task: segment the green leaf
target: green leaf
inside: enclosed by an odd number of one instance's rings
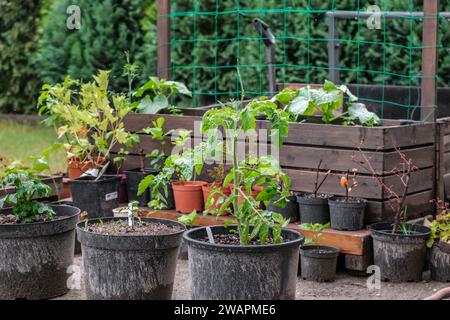
[[[349,118],[353,120],[357,120],[363,125],[377,125],[381,123],[381,121],[379,117],[374,113],[369,111],[364,104],[360,103],[352,103],[348,108],[348,114]]]
[[[169,104],[167,97],[164,95],[158,95],[152,100],[149,95],[140,101],[142,102],[138,105],[137,109],[141,112],[139,113],[148,114],[156,114],[160,111],[164,109],[168,108]]]
[[[144,193],[147,188],[151,185],[155,177],[154,175],[149,175],[142,179],[138,187],[138,191],[137,195],[140,196]]]

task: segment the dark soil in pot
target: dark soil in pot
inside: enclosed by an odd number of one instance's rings
[[[103,300],[140,300],[171,299],[176,266],[183,233],[185,229],[183,224],[173,221],[151,218],[141,218],[142,224],[136,219],[134,230],[127,226],[127,219],[107,218],[100,223],[99,219],[89,220],[87,231],[83,222],[77,225],[77,233],[82,246],[86,293],[88,299]]]
[[[299,207],[300,219],[301,223],[320,224],[326,224],[330,222],[330,216],[329,212],[328,199],[332,196],[324,194],[318,194],[316,198],[313,194],[304,194],[302,193],[297,195],[297,200]]]
[[[430,229],[420,225],[408,225],[410,231],[408,235],[397,233],[392,235],[392,225],[387,223],[379,223],[368,226],[372,233],[374,254],[374,264],[380,267],[382,281],[403,282],[421,281],[426,259],[426,242],[430,234]]]
[[[365,214],[367,202],[363,199],[349,198],[348,201],[344,198],[332,198],[328,200],[330,212],[330,216],[331,228],[336,230],[353,231],[360,230],[364,228],[365,224]]]
[[[285,242],[281,244],[257,245],[244,246],[231,244],[226,245],[204,242],[207,237],[206,227],[188,230],[183,237],[188,245],[189,263],[192,287],[192,298],[196,300],[279,300],[295,299],[296,285],[299,254],[299,248],[304,240],[304,236],[296,231],[284,229],[282,233]],[[213,226],[212,231],[214,236],[229,235],[236,226],[230,226],[226,228],[222,226]]]
[[[105,175],[96,182],[94,177],[83,177],[69,181],[70,187],[72,191],[72,199],[75,206],[81,209],[81,211],[86,211],[90,219],[102,217],[113,217],[113,212],[111,211],[119,206],[119,195],[121,178],[118,176],[109,176]]]
[[[127,190],[128,198],[129,202],[134,201],[138,201],[140,206],[147,206],[150,200],[150,191],[148,188],[141,196],[137,196],[139,185],[144,178],[149,175],[155,175],[159,173],[155,170],[151,169],[143,169],[137,168],[139,169],[128,170],[124,172],[127,177]]]
[[[307,245],[300,248],[301,262],[301,275],[304,280],[320,282],[329,282],[334,281],[336,275],[338,255],[339,255],[339,249],[334,247],[314,245]]]
[[[279,213],[286,219],[290,219],[290,222],[295,222],[299,221],[299,208],[296,196],[289,196],[287,199],[288,201],[284,209],[273,204],[281,197],[277,196],[272,199],[267,206],[266,210]]]
[[[45,222],[24,224],[0,224],[0,300],[7,299],[47,299],[63,295],[68,292],[67,281],[70,275],[68,268],[73,264],[75,237],[75,228],[80,212],[79,208],[51,205],[57,216],[54,220]]]
[[[442,282],[450,282],[450,251],[446,253],[445,246],[439,245],[434,245],[431,250],[430,261],[431,279]]]

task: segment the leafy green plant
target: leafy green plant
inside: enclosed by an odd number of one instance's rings
[[[174,130],[164,131],[165,118],[161,117],[156,120],[152,122],[152,126],[147,128],[143,129],[143,132],[151,136],[152,140],[156,141],[159,145],[159,149],[154,149],[151,153],[146,155],[145,157],[150,159],[150,167],[155,170],[160,171],[164,162],[166,158],[164,151],[168,138],[173,134]]]
[[[138,135],[132,134],[125,130],[123,121],[125,117],[133,109],[124,95],[108,95],[109,72],[100,70],[93,82],[85,83],[67,77],[64,82],[53,86],[44,85],[39,101],[39,113],[49,115],[43,123],[57,127],[58,139],[64,139],[68,158],[94,163],[98,167],[104,167],[103,159],[108,159],[114,147],[119,144],[129,147],[138,141]],[[112,161],[118,162],[123,160],[123,156],[119,156]]]
[[[47,205],[34,199],[37,197],[48,197],[51,193],[51,188],[47,185],[41,182],[36,176],[29,172],[15,169],[9,169],[6,174],[2,179],[0,183],[1,187],[13,186],[15,188],[15,192],[0,199],[0,208],[4,208],[6,206],[12,206],[12,213],[15,217],[17,223],[30,223],[42,220],[52,220],[55,215],[54,211]]]
[[[191,97],[193,95],[183,83],[173,81],[169,81],[155,77],[150,77],[150,80],[137,90],[133,96],[138,100],[132,104],[139,113],[150,114],[158,114],[161,110],[168,109],[173,114],[177,114],[178,110],[174,106],[170,104],[170,100],[174,95],[179,94]]]
[[[275,96],[275,100],[284,106],[284,109],[292,114],[290,119],[302,116],[312,116],[317,113],[320,114],[324,123],[329,124],[334,122],[339,119],[345,119],[344,124],[353,124],[357,122],[363,125],[377,125],[381,122],[377,115],[367,110],[366,106],[361,103],[356,103],[358,99],[345,85],[337,86],[330,81],[326,80],[322,88],[313,88],[309,85],[296,90],[286,88]],[[336,114],[344,105],[344,96],[346,96],[348,101],[347,103],[348,107],[347,111]]]
[[[427,242],[428,247],[432,247],[435,242],[439,241],[450,242],[450,213],[448,203],[444,203],[443,201],[438,201],[439,206],[438,207],[441,211],[441,213],[437,215],[435,220],[428,226],[431,230],[430,238]]]
[[[264,114],[272,125],[270,132],[273,143],[280,146],[288,134],[288,125],[289,117],[286,112],[278,108],[274,102],[265,100],[255,100],[243,107],[241,102],[233,102],[216,109],[212,109],[205,113],[202,124],[202,131],[208,135],[208,141],[218,141],[217,129],[220,128],[229,133],[232,144],[232,168],[224,180],[225,187],[233,183],[233,189],[231,194],[222,204],[220,211],[225,211],[232,204],[237,222],[237,230],[242,245],[248,245],[252,239],[258,238],[261,244],[267,243],[270,229],[272,233],[272,243],[282,243],[281,229],[289,223],[279,214],[261,210],[259,206],[259,201],[267,201],[279,193],[278,182],[275,177],[280,175],[279,165],[275,159],[268,157],[264,158],[246,159],[242,163],[238,162],[237,150],[239,135],[256,129],[256,116]],[[252,186],[256,184],[269,184],[258,196],[256,200],[252,198]],[[285,185],[290,185],[289,177],[284,174]]]
[[[305,240],[305,244],[310,244],[319,242],[319,241],[322,236],[322,231],[325,229],[331,228],[331,223],[323,224],[317,224],[306,223],[298,225],[303,229],[313,232],[314,234],[312,238],[306,238]]]
[[[148,187],[150,189],[152,196],[152,201],[148,204],[150,208],[157,209],[163,209],[167,207],[168,187],[174,175],[181,181],[195,181],[198,174],[200,174],[203,167],[205,150],[205,144],[200,144],[193,149],[189,148],[185,148],[186,141],[191,136],[191,131],[185,130],[178,131],[178,136],[173,143],[177,147],[182,148],[179,153],[175,153],[169,156],[165,161],[163,166],[157,175],[150,175],[144,178],[140,183],[138,189],[138,196],[142,195]]]

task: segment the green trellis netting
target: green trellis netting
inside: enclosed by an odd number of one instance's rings
[[[264,38],[255,28],[252,23],[255,18],[259,18],[269,25],[276,39],[275,65],[277,83],[318,84],[329,78],[330,67],[328,62],[329,22],[327,13],[342,11],[367,12],[369,6],[377,5],[381,12],[379,28],[369,27],[367,18],[340,19],[337,28],[340,37],[332,40],[340,45],[340,58],[338,68],[340,72],[340,83],[353,84],[355,93],[359,95],[360,88],[366,85],[382,87],[378,96],[362,98],[369,103],[379,103],[382,117],[386,107],[406,108],[408,116],[421,105],[417,93],[421,80],[423,19],[413,13],[423,11],[423,0],[386,0],[382,1],[342,0],[331,1],[307,0],[223,1],[213,0],[172,0],[171,5],[171,46],[173,79],[185,82],[194,93],[193,106],[205,105],[240,97],[241,93],[237,72],[237,66],[241,72],[246,97],[270,95],[269,89]],[[450,81],[450,55],[445,45],[450,39],[450,22],[440,15],[438,49],[439,61],[438,86],[447,86]],[[387,86],[403,86],[407,97],[399,102],[384,95]],[[398,19],[388,19],[383,12],[404,12],[409,13]],[[440,5],[440,12],[450,11],[450,5],[445,2]]]

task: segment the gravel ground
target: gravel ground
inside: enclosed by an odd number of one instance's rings
[[[330,299],[335,300],[411,300],[422,299],[432,294],[438,290],[449,285],[442,283],[429,281],[425,281],[418,283],[405,283],[401,284],[385,283],[381,283],[381,290],[371,290],[367,289],[365,277],[355,277],[344,274],[339,274],[335,282],[329,283],[320,283],[305,281],[298,278],[297,287],[297,299],[306,300],[326,300]],[[179,260],[175,280],[173,298],[177,300],[190,300],[190,281],[188,267],[188,262],[185,260]],[[72,300],[86,299],[83,286],[82,280],[80,290],[72,290],[66,295],[57,299]],[[77,266],[81,266],[81,256],[76,256],[75,263]]]

